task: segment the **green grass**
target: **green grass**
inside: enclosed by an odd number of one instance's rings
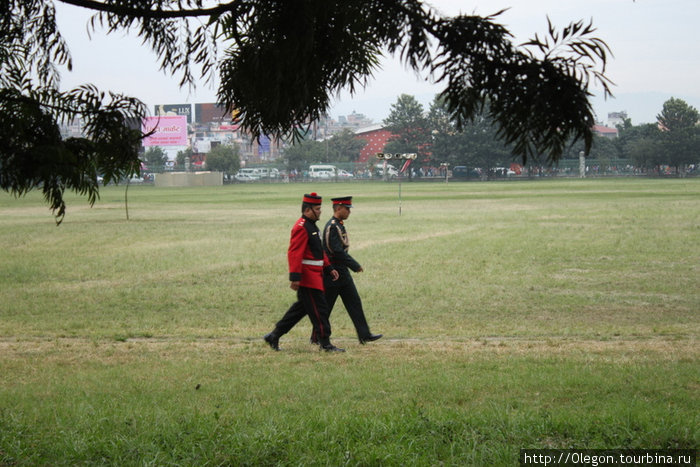
[[[485,183],[402,183],[402,216],[398,216],[398,184],[370,183],[276,184],[177,189],[132,186],[129,190],[129,221],[125,220],[123,187],[107,187],[93,209],[82,198],[71,197],[65,222],[58,228],[37,192],[20,199],[0,194],[0,465],[437,465],[516,465],[520,448],[696,448],[698,444],[698,345],[700,298],[700,180],[623,179]],[[333,314],[334,342],[349,350],[343,355],[321,354],[308,344],[309,324],[304,321],[280,341],[285,352],[274,353],[260,340],[295,298],[287,282],[286,251],[290,227],[299,214],[300,195],[313,190],[329,197],[353,194],[355,208],[348,222],[352,253],[366,271],[355,276],[372,330],[386,334],[381,341],[361,347],[340,302]],[[329,203],[324,206],[324,219],[331,214]]]

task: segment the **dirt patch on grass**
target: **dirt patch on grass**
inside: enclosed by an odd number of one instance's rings
[[[652,360],[656,361],[697,360],[700,352],[695,338],[623,338],[600,340],[556,337],[520,338],[494,336],[474,339],[388,338],[363,346],[350,339],[335,339],[334,343],[348,350],[340,358],[363,358],[368,356],[397,359],[444,358],[505,358],[513,356],[539,358],[546,357],[627,361]],[[24,339],[0,339],[0,362],[8,363],[22,361],[43,364],[58,362],[65,364],[99,360],[105,364],[114,364],[162,359],[265,358],[276,354],[259,338],[199,338],[160,337],[156,338],[132,338],[120,340],[80,338]],[[304,339],[286,338],[282,344],[284,351],[280,355],[316,355],[321,353]]]

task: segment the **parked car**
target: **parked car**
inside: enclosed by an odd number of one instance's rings
[[[465,166],[455,166],[452,171],[452,178],[481,178],[481,173],[480,169],[474,168],[469,168]]]
[[[386,169],[387,177],[390,178],[397,177],[399,173],[397,169],[391,164],[387,164]],[[375,172],[378,177],[384,177],[384,164],[380,163],[375,165]]]
[[[508,168],[502,167],[495,167],[490,170],[490,173],[495,176],[504,176],[509,177],[517,174],[512,170]]]
[[[339,170],[337,175],[339,179],[350,179],[354,177],[355,176],[351,173],[345,170],[341,170],[343,169]]]

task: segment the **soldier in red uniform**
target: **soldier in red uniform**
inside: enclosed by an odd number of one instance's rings
[[[322,350],[340,352],[345,351],[333,345],[330,341],[331,329],[329,321],[329,312],[324,293],[324,284],[323,275],[325,268],[334,281],[338,279],[338,273],[331,265],[323,250],[319,230],[315,223],[320,219],[322,198],[315,193],[304,195],[302,205],[302,217],[297,221],[292,229],[288,254],[290,289],[297,291],[297,300],[288,310],[272,331],[264,336],[264,340],[275,350],[280,350],[279,341],[280,337],[290,331],[303,317],[308,315],[313,325],[313,329]]]

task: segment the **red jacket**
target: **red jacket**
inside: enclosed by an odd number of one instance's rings
[[[320,233],[314,221],[313,221],[303,215],[295,224],[292,229],[288,252],[289,274],[290,281],[299,281],[302,287],[324,290],[323,279],[323,271],[325,267],[330,267],[330,263],[322,248]]]

